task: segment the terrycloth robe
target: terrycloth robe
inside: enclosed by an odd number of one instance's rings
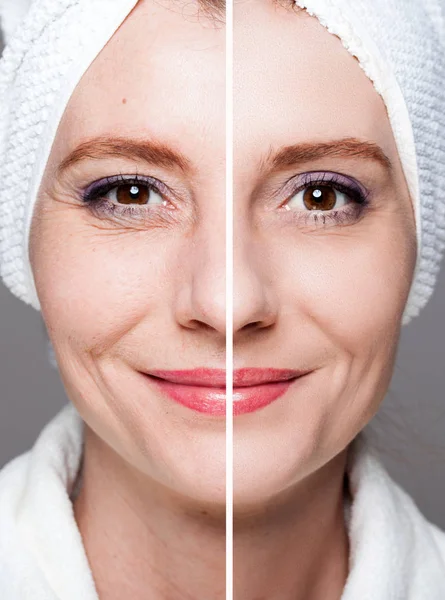
[[[83,444],[83,423],[75,408],[69,404],[45,427],[31,450],[8,463],[0,472],[0,600],[98,600],[91,571],[73,513],[72,494],[81,463]],[[445,533],[426,520],[410,497],[392,480],[367,442],[359,438],[351,447],[347,469],[351,499],[348,522],[350,545],[350,571],[341,600],[445,600]]]

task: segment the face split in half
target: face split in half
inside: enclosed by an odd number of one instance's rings
[[[32,227],[31,258],[41,305],[68,394],[97,439],[133,468],[180,495],[221,507],[225,501],[225,458],[224,379],[226,336],[225,271],[225,129],[225,28],[149,0],[138,6],[82,78],[64,114],[44,177]],[[267,0],[235,3],[234,56],[234,333],[234,443],[235,507],[260,505],[322,469],[350,442],[375,413],[391,378],[401,319],[413,273],[416,247],[413,211],[383,101],[354,58],[314,18]]]

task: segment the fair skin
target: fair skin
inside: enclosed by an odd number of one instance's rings
[[[84,479],[74,511],[101,600],[131,599],[225,598],[225,422],[174,403],[141,375],[141,370],[225,367],[225,80],[224,29],[193,13],[189,3],[148,0],[139,4],[83,77],[63,116],[44,177],[31,231],[30,256],[42,309],[67,392],[86,423]],[[384,105],[355,60],[313,18],[264,0],[246,0],[235,5],[234,136],[234,363],[235,367],[309,368],[314,371],[269,406],[234,419],[234,595],[237,600],[338,600],[347,575],[348,548],[342,510],[346,447],[374,414],[389,384],[402,314],[414,266],[415,250],[412,209]],[[355,202],[331,186],[344,218],[314,225],[313,216],[289,181],[315,171],[340,174],[342,180],[368,191],[369,208],[360,213]],[[150,204],[129,207],[107,192],[108,212],[103,201],[88,205],[81,196],[91,183],[118,175],[152,178],[163,183],[158,193],[151,192]],[[337,142],[351,137],[380,148],[393,165],[390,171],[375,158],[342,154],[294,158],[271,165],[272,157],[287,145]],[[132,155],[122,139],[160,144],[182,155],[181,165],[151,151],[148,161]],[[65,163],[74,149],[99,137],[120,138],[119,156],[102,144],[99,155]]]
[[[313,370],[308,376],[294,384],[280,399],[258,412],[235,419],[234,473],[235,501],[249,527],[240,519],[235,546],[235,579],[240,598],[295,599],[339,599],[346,579],[348,550],[342,508],[346,447],[375,413],[387,389],[392,372],[402,315],[416,259],[413,211],[383,102],[355,59],[316,20],[305,13],[277,7],[267,0],[239,2],[235,16],[234,130],[235,154],[234,194],[236,199],[235,241],[235,306],[234,347],[235,367],[256,366]],[[368,191],[369,209],[360,212],[356,202],[337,189],[335,203],[331,208],[329,190],[323,192],[327,212],[309,211],[311,191],[303,186],[333,180],[348,186],[361,186]],[[390,172],[380,161],[354,152],[341,141],[349,138],[379,147],[393,164]],[[316,156],[318,145],[334,142],[336,156],[329,155],[326,145]],[[306,145],[283,154],[284,147]],[[284,160],[272,162],[279,152]],[[337,208],[339,220],[332,218]]]
[[[64,385],[87,425],[84,482],[75,510],[101,600],[116,599],[177,598],[179,588],[183,598],[225,598],[225,531],[224,527],[225,479],[225,419],[203,418],[167,398],[141,372],[153,369],[189,369],[203,366],[225,368],[225,255],[224,238],[225,200],[225,122],[224,29],[203,16],[197,17],[188,3],[148,1],[141,3],[120,28],[81,81],[69,103],[53,147],[33,225],[30,253],[43,315],[56,352]],[[151,192],[150,205],[122,205],[128,213],[104,212],[103,204],[83,205],[80,191],[94,182],[118,175],[151,177],[163,183],[162,195]],[[122,142],[120,154],[80,160],[57,175],[60,164],[81,144],[103,136],[160,144],[183,157],[184,168],[145,151],[148,160],[130,156]]]

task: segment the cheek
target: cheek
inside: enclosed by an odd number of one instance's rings
[[[361,342],[364,335],[369,340],[369,334],[378,337],[388,327],[392,328],[397,325],[405,300],[409,279],[409,266],[396,251],[395,245],[389,240],[371,241],[367,243],[359,240],[351,245],[344,240],[334,240],[337,244],[332,244],[325,254],[322,250],[314,273],[307,272],[302,276],[306,287],[306,307],[320,323],[325,323],[327,329],[348,340],[354,339]],[[394,261],[393,256],[399,256]]]
[[[98,230],[90,226],[80,225],[74,220],[64,217],[38,222],[33,229],[31,241],[31,260],[43,316],[54,343],[68,341],[71,346],[81,347],[85,351],[108,348],[140,321],[154,313],[163,305],[168,303],[175,262],[178,251],[174,244],[142,231]]]
[[[353,355],[362,355],[385,350],[396,342],[400,321],[408,294],[414,268],[415,254],[410,230],[402,225],[384,225],[383,221],[375,220],[372,225],[323,234],[287,236],[279,248],[280,258],[277,254],[274,260],[286,266],[287,274],[279,276],[284,285],[282,297],[286,305],[286,312],[296,315],[298,319],[310,320],[321,333],[335,346]]]

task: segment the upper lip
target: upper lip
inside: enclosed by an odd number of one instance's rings
[[[173,383],[196,386],[222,388],[226,387],[226,369],[197,368],[188,370],[149,370],[143,372],[147,375]],[[271,368],[242,368],[233,370],[233,387],[246,387],[264,384],[282,382],[291,380],[310,372],[310,370],[302,370]]]

